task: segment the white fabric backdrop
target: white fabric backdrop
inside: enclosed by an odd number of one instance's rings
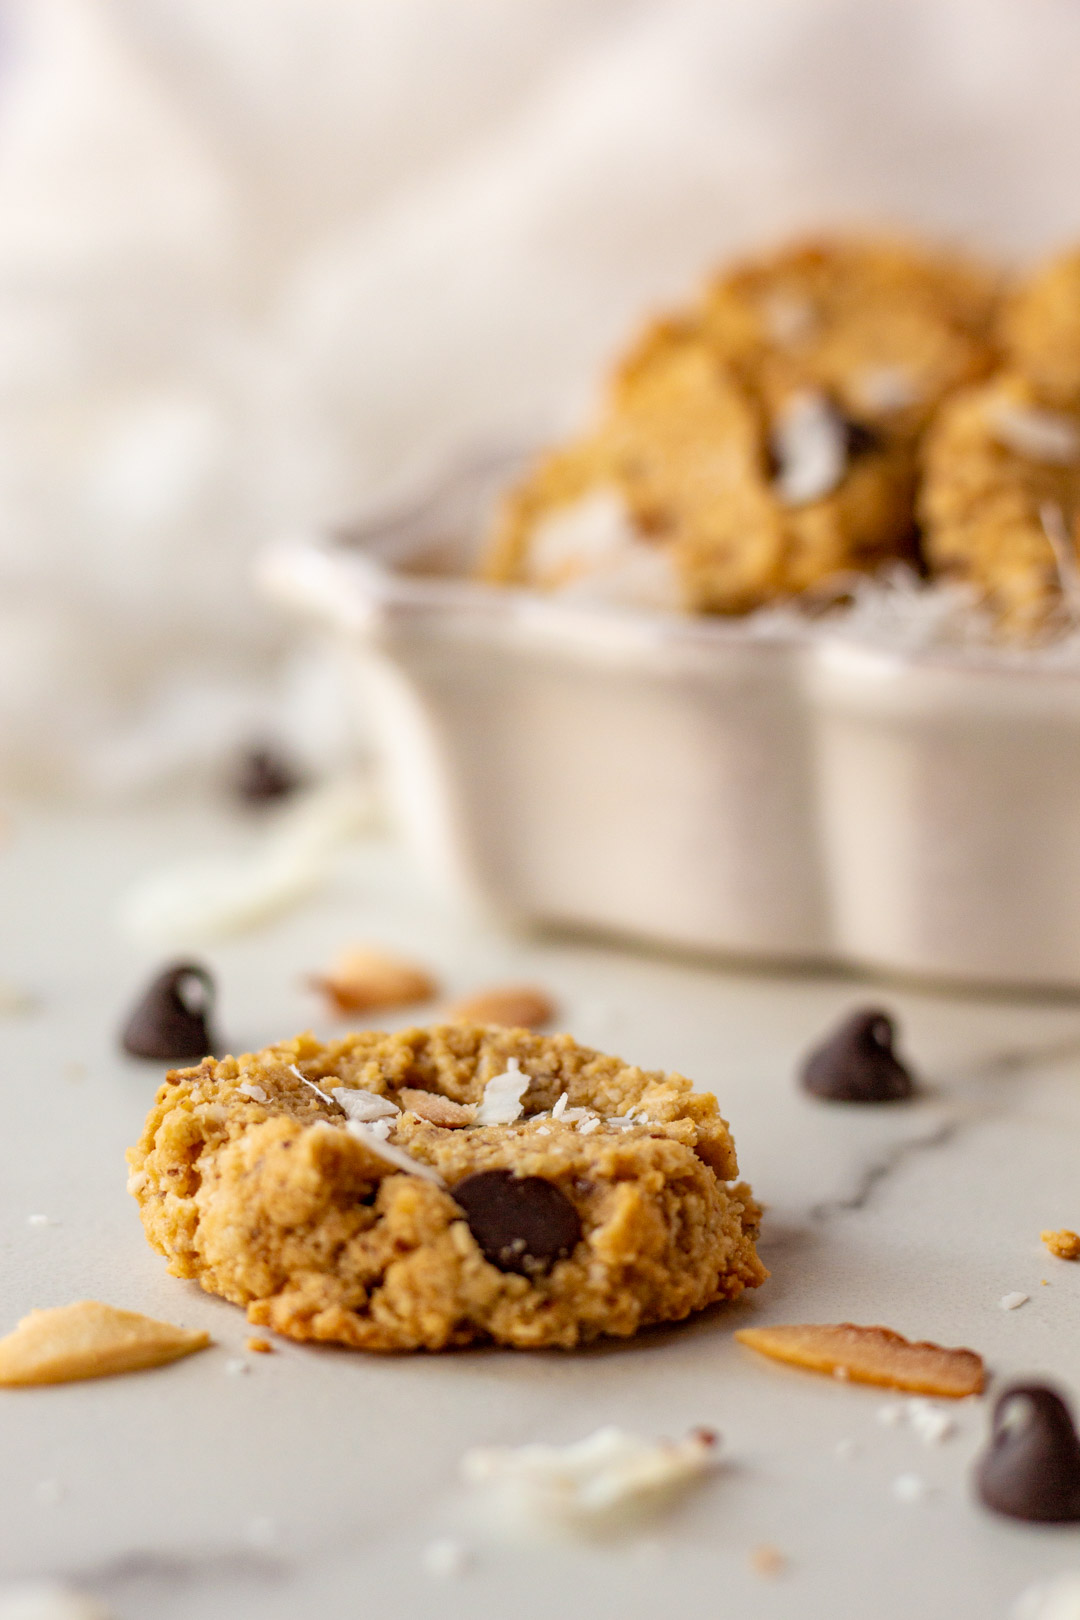
[[[332,704],[307,663],[282,674],[283,631],[248,586],[252,554],[279,531],[342,516],[376,490],[467,445],[543,431],[582,410],[599,366],[643,308],[681,294],[718,254],[801,224],[900,221],[1019,257],[1080,235],[1080,7],[1072,0],[45,0],[9,0],[0,25],[0,780],[64,781],[82,791],[122,792],[181,768],[190,774],[282,702],[293,730],[314,735]]]

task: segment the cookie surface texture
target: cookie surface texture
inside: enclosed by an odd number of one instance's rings
[[[439,1349],[483,1341],[519,1347],[573,1347],[604,1335],[628,1336],[649,1324],[671,1321],[760,1284],[767,1275],[754,1250],[759,1211],[738,1173],[732,1139],[715,1100],[678,1075],[644,1071],[560,1037],[498,1027],[457,1024],[385,1034],[365,1031],[324,1046],[308,1034],[260,1052],[175,1072],[162,1086],[139,1143],[129,1153],[131,1187],[150,1243],[168,1259],[170,1271],[246,1308],[250,1321],[297,1339],[330,1341],[371,1350]],[[470,1124],[491,1080],[500,1097],[521,1095],[521,1117],[497,1124]],[[457,1104],[454,1125],[440,1125],[415,1107],[419,1092]]]
[[[693,308],[648,328],[619,367],[596,429],[541,461],[508,498],[488,557],[487,578],[624,603],[653,599],[652,605],[735,615],[804,591],[838,588],[844,577],[914,553],[914,500],[918,438],[941,399],[984,376],[994,362],[990,333],[997,292],[992,278],[963,260],[931,254],[906,243],[841,238],[799,244],[737,265],[716,278]]]

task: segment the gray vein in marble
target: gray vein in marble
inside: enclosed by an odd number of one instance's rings
[[[1030,1072],[1080,1055],[1080,1038],[1074,1037],[1027,1049],[1010,1049],[993,1054],[954,1075],[950,1086],[956,1106],[931,1131],[896,1142],[885,1153],[863,1169],[850,1192],[819,1201],[810,1207],[809,1215],[812,1220],[823,1223],[835,1215],[866,1209],[880,1187],[912,1157],[922,1152],[954,1143],[966,1126],[1000,1116],[1006,1109],[999,1086],[1012,1082]]]

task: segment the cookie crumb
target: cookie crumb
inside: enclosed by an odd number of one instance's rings
[[[0,981],[0,1015],[9,1016],[25,1016],[33,1012],[38,1005],[36,997],[30,992],[17,985],[4,981]]]
[[[340,1014],[380,1010],[410,1005],[430,1000],[437,994],[437,986],[433,978],[419,964],[377,949],[365,947],[351,949],[341,955],[328,974],[310,978],[309,985],[325,994],[333,1012]]]
[[[274,1347],[270,1341],[261,1337],[249,1337],[246,1341],[246,1349],[251,1352],[262,1354],[273,1353]]]
[[[87,1299],[65,1307],[31,1311],[0,1343],[0,1385],[34,1385],[59,1383],[146,1369],[162,1365],[208,1346],[210,1339],[206,1332],[194,1332]]]
[[[999,1302],[1000,1308],[1006,1311],[1013,1311],[1029,1301],[1030,1296],[1021,1292],[1011,1292],[1001,1297]]]
[[[431,1542],[422,1550],[421,1563],[426,1572],[435,1578],[444,1579],[460,1577],[466,1570],[469,1563],[468,1551],[460,1541],[450,1537],[442,1537]]]
[[[762,1543],[752,1549],[749,1560],[752,1571],[761,1578],[768,1579],[776,1578],[785,1572],[788,1562],[784,1554],[772,1543]]]
[[[507,986],[488,989],[458,1001],[447,1012],[448,1021],[530,1029],[534,1029],[550,1022],[556,1014],[555,1002],[543,990],[532,986]]]
[[[1048,1230],[1041,1231],[1041,1240],[1050,1252],[1062,1259],[1071,1260],[1080,1259],[1080,1234],[1070,1229]]]

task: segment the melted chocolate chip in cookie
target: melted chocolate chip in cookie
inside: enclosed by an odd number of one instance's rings
[[[864,1008],[850,1015],[804,1062],[801,1073],[801,1083],[804,1089],[825,1100],[871,1103],[890,1102],[908,1099],[916,1089],[914,1078],[894,1052],[895,1027],[892,1018],[880,1008]]]
[[[1059,1395],[1047,1386],[1018,1384],[1005,1389],[994,1408],[990,1444],[976,1466],[975,1483],[980,1500],[995,1512],[1022,1520],[1045,1522],[1080,1522],[1080,1442],[1068,1407]]]
[[[216,991],[213,978],[205,967],[195,962],[177,962],[164,969],[150,984],[131,1013],[122,1033],[121,1040],[124,1050],[133,1056],[160,1061],[178,1061],[200,1059],[215,1052],[219,1044],[212,1030],[211,1021]]]
[[[581,1238],[581,1222],[573,1205],[554,1183],[537,1176],[516,1177],[511,1170],[491,1170],[470,1175],[452,1188],[452,1196],[464,1211],[470,1231],[488,1262],[503,1271],[535,1276],[549,1270],[557,1260],[568,1256]]]

